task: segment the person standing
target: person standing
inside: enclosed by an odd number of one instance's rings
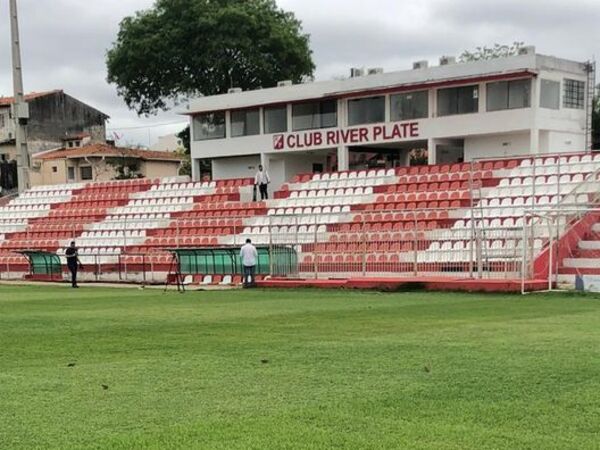
[[[77,276],[78,268],[82,265],[78,257],[78,250],[75,241],[72,241],[65,251],[65,255],[67,260],[67,265],[68,269],[71,273],[71,283],[73,288],[78,288],[77,280]]]
[[[268,199],[268,185],[270,182],[270,178],[267,172],[264,170],[262,165],[258,165],[258,171],[255,176],[255,186],[258,186],[262,200]]]
[[[255,285],[255,268],[257,263],[258,257],[257,249],[252,244],[250,239],[247,239],[245,245],[241,247],[240,253],[240,257],[243,268],[243,284],[245,288],[251,287]]]

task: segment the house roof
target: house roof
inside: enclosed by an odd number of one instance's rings
[[[82,132],[84,133],[79,133],[70,135],[66,135],[63,139],[63,141],[80,140],[85,139],[83,138],[91,137],[91,134],[86,132]]]
[[[63,93],[63,90],[51,90],[53,91],[36,92],[32,92],[25,95],[25,101],[28,102],[37,98],[43,97],[58,93]],[[14,97],[0,97],[0,106],[9,106],[14,103]]]
[[[116,147],[106,144],[93,144],[75,148],[63,148],[39,153],[33,156],[34,159],[48,160],[61,159],[72,159],[90,157],[121,157],[136,158],[142,160],[165,161],[179,162],[183,158],[173,153],[121,147]]]

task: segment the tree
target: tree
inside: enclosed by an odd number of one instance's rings
[[[524,43],[515,41],[510,45],[506,45],[496,44],[492,47],[476,47],[476,50],[472,52],[465,50],[459,57],[459,62],[466,62],[483,60],[487,60],[511,56],[517,55],[524,46]]]
[[[130,108],[146,115],[167,109],[188,96],[223,94],[231,87],[239,87],[245,90],[273,86],[279,81],[288,79],[298,83],[305,77],[313,74],[314,68],[308,35],[303,33],[300,21],[291,13],[279,9],[274,0],[157,0],[152,8],[126,18],[121,22],[116,41],[107,54],[108,82],[116,84],[118,93]]]

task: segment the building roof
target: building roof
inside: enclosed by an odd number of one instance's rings
[[[58,93],[63,93],[63,90],[51,90],[53,91],[36,92],[32,92],[25,95],[25,101],[29,102],[30,101],[39,98],[51,95]],[[14,103],[14,97],[0,97],[0,106],[9,106]]]
[[[90,137],[92,137],[90,133],[84,132],[75,134],[69,135],[65,135],[67,136],[63,137],[63,141],[81,140]]]
[[[181,113],[190,115],[200,113],[281,104],[291,102],[356,96],[396,89],[422,89],[447,84],[456,84],[521,76],[534,76],[541,70],[562,70],[579,75],[584,73],[584,64],[554,57],[541,55],[531,52],[522,55],[463,63],[455,63],[444,65],[361,76],[340,80],[321,81],[301,84],[210,96],[197,98],[192,101],[187,111]]]
[[[34,159],[48,160],[61,159],[72,159],[90,157],[121,157],[136,158],[144,160],[180,162],[182,157],[173,153],[121,147],[117,147],[106,144],[93,144],[75,148],[63,148],[39,153],[33,156]]]
[[[63,96],[68,97],[90,109],[96,111],[106,119],[109,119],[110,116],[94,107],[91,106],[67,94],[61,89],[57,89],[55,90],[39,92],[33,92],[29,93],[24,96],[26,102],[30,102],[37,99],[49,96],[55,95],[59,95]],[[0,107],[8,107],[14,103],[14,97],[0,97]]]

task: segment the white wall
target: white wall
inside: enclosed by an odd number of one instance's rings
[[[180,137],[179,139],[176,134],[169,134],[171,135],[159,136],[158,141],[149,148],[154,151],[158,151],[173,152],[183,147]]]
[[[303,152],[302,154],[292,153],[286,153],[275,155],[268,155],[269,161],[269,172],[272,182],[272,188],[276,190],[283,184],[290,181],[296,175],[302,173],[312,173],[313,164],[322,164],[325,171],[326,165],[326,155],[321,152]]]
[[[250,156],[226,158],[220,158],[212,160],[212,164],[213,180],[239,178],[254,177],[258,169],[258,165],[260,164],[260,155],[253,155],[255,156]]]
[[[499,134],[483,136],[474,136],[465,138],[464,143],[464,160],[468,161],[479,158],[491,158],[498,157],[498,158],[516,155],[529,154],[530,136],[528,132],[521,133]]]
[[[548,146],[545,148],[541,148],[541,153],[577,152],[585,151],[585,136],[579,133],[557,132],[550,131],[548,134]]]

